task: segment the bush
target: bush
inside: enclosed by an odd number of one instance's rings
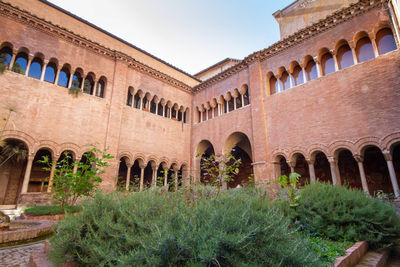
[[[326,266],[312,249],[311,241],[294,234],[288,227],[290,223],[278,210],[272,207],[268,198],[256,190],[242,189],[222,191],[216,196],[212,190],[191,189],[170,193],[153,190],[131,194],[124,196],[118,193],[104,195],[98,194],[93,201],[88,201],[83,204],[83,209],[78,215],[68,216],[59,225],[58,234],[50,241],[54,250],[50,252],[50,258],[56,264],[69,260],[73,260],[84,266],[282,266]]]
[[[321,183],[315,183],[307,186],[300,190],[299,206],[296,208],[298,219],[306,231],[333,240],[343,241],[344,240],[356,242],[362,240],[367,241],[371,247],[376,248],[390,247],[399,242],[400,234],[400,219],[394,207],[379,200],[370,198],[363,192],[358,190]]]
[[[28,207],[24,209],[24,214],[31,216],[40,216],[53,215],[57,215],[64,214],[64,211],[62,207],[58,206],[31,206],[33,207]],[[66,211],[70,213],[72,213],[79,212],[81,208],[78,206],[75,206],[71,207],[66,207]]]

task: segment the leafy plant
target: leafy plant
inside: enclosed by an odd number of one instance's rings
[[[85,201],[81,213],[68,217],[59,223],[58,233],[51,241],[50,259],[56,264],[69,260],[84,266],[323,266],[324,262],[319,257],[311,248],[312,245],[309,240],[296,235],[288,228],[290,223],[279,211],[271,206],[269,199],[255,189],[240,189],[220,192],[218,198],[212,196],[218,193],[218,188],[201,190],[193,205],[184,201],[185,195],[181,192],[167,193],[161,189],[157,190],[148,190],[134,194],[123,195],[115,193],[105,195],[99,194],[91,201]],[[193,192],[199,192],[197,188],[193,188]]]
[[[18,63],[19,62],[15,62],[12,68],[12,71],[20,74],[25,75],[25,71],[22,69]]]
[[[73,162],[70,153],[64,153],[64,158],[57,162],[51,162],[48,156],[44,156],[38,163],[47,164],[43,169],[47,171],[51,170],[52,166],[56,166],[54,173],[53,182],[51,189],[54,202],[65,210],[65,206],[75,206],[77,200],[81,197],[91,197],[102,180],[99,176],[105,172],[104,169],[110,164],[106,161],[113,158],[111,155],[92,146],[92,149],[85,153],[86,161]],[[100,155],[99,157],[94,156],[96,153]]]
[[[202,159],[202,163],[200,167],[210,179],[210,183],[217,186],[219,191],[223,184],[229,183],[239,172],[239,168],[242,163],[241,159],[237,159],[230,153],[223,155],[219,154],[217,155],[213,154],[208,157]],[[199,158],[202,155],[198,155]]]
[[[7,59],[7,55],[6,53],[2,53],[1,55],[0,53],[0,74],[1,74],[6,70],[7,64],[6,66]]]
[[[372,248],[390,247],[399,243],[400,237],[400,218],[396,213],[395,208],[390,204],[369,197],[363,191],[322,183],[306,185],[300,192],[299,204],[296,209],[299,222],[306,231],[331,240],[342,241],[356,241],[363,240],[367,241]]]
[[[67,211],[71,213],[79,212],[82,208],[78,206],[74,206],[70,207],[69,206],[65,207],[65,211],[62,207],[58,206],[31,206],[33,207],[28,207],[24,209],[24,214],[32,216],[36,216],[55,215],[64,214],[66,210]]]
[[[77,97],[81,91],[81,89],[79,87],[75,86],[71,86],[68,90],[69,94],[73,96],[73,97]]]
[[[288,178],[285,174],[281,176],[275,180],[275,183],[280,184],[283,188],[287,190],[289,203],[291,207],[299,206],[298,205],[299,197],[298,193],[297,186],[299,182],[299,177],[300,179],[301,175],[296,173],[290,173]]]

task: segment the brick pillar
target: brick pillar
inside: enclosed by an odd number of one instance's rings
[[[31,173],[32,165],[34,159],[34,155],[29,155],[31,156],[28,156],[27,166],[25,172],[24,179],[21,192],[22,194],[27,193],[30,177]]]

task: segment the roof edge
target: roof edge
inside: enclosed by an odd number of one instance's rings
[[[195,74],[193,75],[195,76],[199,75],[219,65],[227,61],[236,61],[238,63],[242,61],[243,60],[231,58],[227,57],[229,58],[226,58],[206,68]]]

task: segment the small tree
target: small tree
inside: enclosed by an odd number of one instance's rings
[[[228,183],[232,181],[233,177],[239,173],[239,167],[242,163],[241,159],[237,159],[230,153],[224,155],[216,155],[212,154],[209,158],[203,158],[203,161],[200,167],[206,174],[210,179],[211,184],[218,186],[218,193],[223,184]]]
[[[299,184],[299,179],[301,175],[297,173],[291,173],[290,172],[289,177],[285,175],[281,175],[280,177],[275,180],[275,183],[279,184],[284,188],[287,190],[288,196],[288,200],[291,207],[294,207],[298,206],[299,197],[297,187],[298,182]]]
[[[65,153],[63,159],[57,162],[53,161],[51,162],[48,156],[44,156],[38,163],[48,164],[43,169],[49,172],[54,165],[55,168],[51,190],[54,194],[52,194],[53,199],[56,204],[61,206],[64,211],[66,206],[74,206],[80,197],[92,197],[99,184],[103,181],[99,176],[104,173],[104,169],[109,166],[107,160],[114,158],[109,154],[94,147],[92,149],[85,153],[86,161],[82,162],[72,162],[71,154]],[[96,153],[101,156],[96,157]]]

